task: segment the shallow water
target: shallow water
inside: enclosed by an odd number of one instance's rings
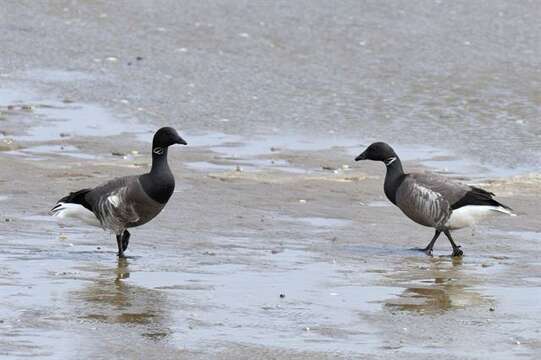
[[[114,116],[111,112],[100,106],[94,104],[78,103],[66,99],[60,100],[52,94],[43,94],[27,88],[18,88],[4,84],[0,91],[0,109],[13,116],[14,121],[27,125],[18,127],[8,125],[8,131],[13,132],[9,136],[17,141],[26,142],[42,142],[65,139],[72,137],[112,136],[128,132],[136,134],[149,132],[150,127],[138,123],[132,118],[124,116]],[[37,152],[44,147],[39,147]]]
[[[94,105],[59,101],[53,98],[49,98],[27,89],[19,90],[13,87],[0,88],[0,108],[14,107],[11,111],[16,118],[30,125],[23,134],[18,128],[8,137],[20,142],[32,142],[60,140],[76,136],[112,136],[130,132],[140,140],[147,142],[151,140],[149,133],[151,127],[137,123],[134,119],[124,116],[116,118],[104,108]],[[268,134],[247,137],[216,132],[209,133],[184,135],[189,141],[190,146],[207,149],[218,154],[220,160],[231,163],[231,168],[226,165],[203,162],[192,162],[187,166],[202,171],[257,170],[261,168],[301,174],[318,170],[298,167],[278,158],[282,153],[323,151],[335,148],[347,153],[352,159],[371,142],[365,137],[355,139],[336,133],[325,136],[303,135],[296,133],[275,132]],[[409,145],[404,141],[394,147],[403,160],[418,162],[438,172],[477,178],[509,177],[537,172],[537,165],[520,161],[514,162],[512,166],[501,162],[486,162],[481,164],[473,157],[463,157],[454,150],[448,150],[427,145]],[[93,156],[74,151],[53,151],[55,146],[39,146],[32,150],[28,149],[21,153],[42,153],[53,152],[80,158]],[[38,160],[42,158],[33,157]]]
[[[176,126],[242,135],[250,141],[257,136],[302,134],[309,138],[326,141],[335,137],[339,146],[342,139],[356,139],[360,144],[382,139],[397,146],[423,144],[489,168],[494,167],[516,171],[538,169],[540,165],[541,103],[538,91],[541,81],[538,60],[541,55],[539,24],[536,20],[540,10],[535,2],[518,3],[499,0],[476,3],[467,2],[417,1],[405,3],[393,1],[387,3],[346,1],[332,6],[322,1],[286,3],[273,7],[257,2],[245,7],[231,5],[227,7],[236,15],[224,21],[221,10],[201,4],[194,6],[194,13],[208,13],[209,17],[194,24],[189,15],[180,16],[178,24],[153,40],[164,43],[174,38],[175,30],[189,30],[190,34],[181,47],[186,50],[176,62],[181,71],[173,72],[177,85],[187,89],[180,97],[190,109],[178,111],[192,115],[187,118],[177,117]],[[200,73],[199,79],[187,74]]]
[[[247,353],[254,358],[468,358],[536,357],[539,352],[539,236],[535,213],[540,181],[535,174],[528,186],[532,199],[520,197],[523,190],[509,176],[539,172],[541,126],[539,8],[534,2],[495,1],[473,2],[282,2],[272,5],[262,2],[215,4],[195,1],[189,5],[169,1],[149,7],[143,2],[59,2],[42,9],[37,3],[5,3],[10,19],[1,26],[0,37],[5,48],[0,63],[0,140],[8,140],[0,159],[7,164],[2,175],[0,253],[0,355],[12,357],[87,358],[239,358]],[[414,245],[424,245],[431,235],[406,222],[384,198],[378,183],[352,159],[372,141],[389,141],[404,160],[442,173],[477,179],[503,178],[491,185],[531,213],[512,223],[505,219],[488,224],[474,237],[458,236],[468,255],[459,260],[448,258],[449,245],[438,243],[434,258],[409,249]],[[178,186],[172,202],[155,222],[136,231],[126,260],[116,260],[114,239],[93,229],[58,225],[45,215],[49,206],[69,189],[95,184],[135,166],[137,158],[106,155],[99,146],[121,141],[128,148],[148,146],[154,128],[175,125],[190,144],[174,163]],[[215,176],[209,173],[237,173],[246,177]]]
[[[280,236],[279,242],[262,249],[256,232],[247,231],[241,239],[230,235],[210,238],[214,250],[180,255],[169,245],[160,250],[153,245],[137,249],[137,256],[116,262],[113,241],[107,236],[90,236],[75,226],[57,228],[56,223],[40,213],[13,214],[28,231],[8,232],[0,249],[3,313],[0,325],[0,344],[10,356],[32,356],[71,357],[81,353],[91,356],[101,356],[105,350],[95,344],[105,340],[113,350],[123,348],[127,337],[147,341],[137,352],[144,353],[154,346],[165,346],[173,352],[189,349],[196,352],[217,353],[235,344],[332,354],[376,354],[382,351],[399,351],[444,356],[469,354],[465,351],[448,350],[442,341],[416,343],[407,339],[410,328],[426,327],[425,317],[439,317],[438,323],[448,327],[454,315],[464,311],[473,318],[461,320],[475,327],[455,341],[465,344],[478,324],[497,326],[500,335],[509,341],[500,345],[499,358],[535,352],[538,319],[530,314],[537,308],[538,282],[523,273],[514,279],[521,282],[508,288],[492,278],[506,278],[505,272],[513,272],[524,255],[519,253],[502,257],[473,257],[463,261],[442,256],[431,258],[403,247],[374,244],[341,245],[342,233],[355,226],[351,219],[316,215],[292,216],[283,211],[269,213],[270,225]],[[336,147],[337,138],[323,141],[299,135],[283,137],[276,135],[251,139],[219,133],[208,133],[188,138],[196,152],[210,153],[213,159],[186,162],[186,168],[201,172],[264,172],[276,170],[298,176],[330,172],[313,166],[299,167],[288,160],[291,155],[333,151],[351,156],[359,146],[355,140],[342,141],[342,146]],[[34,113],[11,114],[9,119],[22,116],[28,120],[28,130],[14,137],[24,147],[4,153],[26,160],[58,161],[57,154],[89,162],[100,159],[100,155],[84,154],[77,146],[52,144],[46,142],[104,133],[112,136],[128,131],[139,138],[148,133],[141,127],[109,126],[110,119],[92,126],[84,106],[60,104],[41,106],[55,101],[34,100]],[[468,161],[453,158],[431,147],[399,147],[405,159],[425,164],[452,164],[456,174],[494,176],[510,175],[509,169],[471,167]],[[492,231],[493,236],[523,240],[522,249],[535,249],[540,235],[533,231]],[[386,336],[387,317],[410,320],[394,328],[400,335],[390,338]],[[382,200],[360,201],[361,206],[384,210],[390,205]],[[91,335],[96,331],[124,335],[116,337]],[[330,248],[320,244],[329,237],[337,245]],[[349,167],[338,166],[331,173],[351,171]],[[13,199],[13,194],[5,194],[3,200]],[[484,356],[487,352],[481,349],[475,355]],[[297,197],[294,204],[307,204]],[[68,129],[70,136],[59,136]],[[516,347],[523,342],[529,347]]]
[[[329,343],[329,336],[323,330],[346,327],[354,313],[376,311],[380,309],[382,301],[399,290],[386,287],[325,286],[329,282],[333,283],[339,274],[339,267],[326,263],[316,263],[299,267],[305,254],[287,250],[276,257],[270,266],[275,267],[276,271],[255,272],[243,266],[219,265],[198,268],[198,273],[157,272],[131,273],[127,283],[152,289],[162,289],[187,303],[186,309],[176,311],[172,316],[177,319],[187,319],[186,324],[182,321],[172,328],[174,339],[192,348],[198,348],[210,339],[217,341],[247,342],[264,345],[289,347],[293,346],[324,351],[348,350],[351,341],[360,342],[366,345],[377,346],[377,338],[367,332],[367,325],[361,329],[351,325],[346,341],[335,340]],[[195,311],[190,307],[203,302],[208,306],[206,311]],[[336,309],[336,304],[340,304],[340,311],[333,310],[332,318],[327,315],[330,308]]]
[[[350,166],[354,166],[354,158],[370,144],[369,140],[356,139],[334,135],[323,138],[303,135],[272,134],[247,138],[237,135],[229,135],[221,133],[209,133],[201,135],[189,135],[191,146],[204,148],[219,154],[219,159],[229,160],[240,166],[244,165],[247,170],[260,167],[298,173],[312,172],[318,169],[302,169],[291,166],[278,160],[262,160],[261,157],[270,157],[292,152],[309,152],[330,150],[334,148],[339,149],[351,157]],[[479,164],[477,159],[470,157],[465,158],[453,151],[446,150],[432,146],[400,144],[394,148],[404,161],[414,161],[436,172],[458,176],[466,176],[472,178],[502,178],[533,173],[538,173],[537,165],[530,165],[519,162],[510,167],[500,162]],[[209,171],[217,170],[222,171],[231,169],[215,164],[206,164],[198,162],[191,164],[192,168]],[[146,137],[146,142],[150,138]],[[233,164],[233,169],[237,168]],[[338,168],[343,165],[339,164]]]
[[[310,227],[316,231],[332,231],[333,228],[342,227],[348,226],[352,224],[352,220],[334,218],[316,217],[298,217],[282,216],[278,215],[275,219],[281,221],[287,222],[300,223],[306,225]]]
[[[176,233],[156,229],[137,231],[127,260],[116,260],[112,237],[88,228],[58,226],[49,216],[27,214],[12,214],[11,229],[2,235],[0,276],[3,314],[0,325],[0,340],[9,355],[32,356],[73,357],[76,353],[95,357],[104,353],[103,340],[113,349],[122,349],[126,340],[142,342],[137,353],[144,353],[154,346],[176,351],[182,349],[202,351],[209,356],[238,343],[288,350],[346,354],[375,354],[385,351],[399,351],[442,355],[468,354],[465,349],[455,350],[446,348],[444,337],[429,343],[410,340],[409,334],[433,321],[458,329],[455,322],[467,324],[466,333],[454,340],[465,343],[478,326],[497,326],[498,336],[507,338],[510,342],[500,344],[499,355],[501,359],[518,354],[532,354],[528,347],[515,348],[514,342],[532,344],[537,335],[537,284],[526,276],[520,286],[502,287],[501,278],[508,278],[507,272],[518,271],[523,254],[518,251],[503,257],[486,254],[454,259],[444,256],[430,257],[402,246],[361,244],[349,246],[340,242],[329,244],[317,235],[322,231],[336,233],[338,237],[354,225],[351,220],[318,216],[300,217],[271,214],[271,227],[280,234],[280,251],[268,251],[275,247],[258,236],[259,232],[246,229],[242,237],[210,237],[203,247],[185,238],[191,245],[180,250]],[[536,242],[538,233],[500,231],[493,235]],[[382,318],[394,318],[399,336],[388,338]],[[155,237],[161,238],[159,247],[155,246]],[[301,235],[311,241],[296,239]]]
[[[48,157],[39,157],[39,155],[58,155],[58,154],[79,159],[94,160],[98,158],[98,156],[82,153],[77,147],[68,145],[42,145],[38,146],[30,147],[24,149],[5,152],[7,154],[26,157],[33,160],[44,160]]]
[[[227,158],[219,159],[221,165],[213,162],[203,161],[189,162],[185,164],[188,168],[200,171],[207,172],[249,171],[247,172],[273,170],[297,174],[308,174],[312,169],[305,169],[293,166],[284,160],[249,159]]]

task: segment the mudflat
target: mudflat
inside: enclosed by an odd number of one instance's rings
[[[520,213],[516,218],[498,217],[473,231],[456,232],[466,254],[463,258],[450,258],[450,245],[444,240],[437,242],[435,256],[429,257],[411,248],[425,246],[433,232],[412,223],[384,199],[382,188],[383,166],[354,166],[347,149],[337,147],[320,151],[291,151],[284,149],[255,158],[232,159],[205,146],[172,149],[170,161],[177,179],[177,191],[163,213],[153,222],[135,231],[127,260],[117,260],[114,237],[97,229],[56,223],[46,212],[64,192],[99,183],[111,177],[140,172],[147,168],[149,144],[122,136],[117,139],[63,139],[58,151],[34,152],[39,146],[54,147],[50,142],[3,153],[0,159],[2,170],[1,297],[1,339],[3,355],[67,358],[83,355],[101,358],[113,353],[118,357],[171,358],[327,358],[346,357],[401,358],[406,355],[451,358],[509,357],[539,353],[539,258],[536,207],[539,178],[530,176],[480,182]],[[72,156],[66,147],[100,149],[85,157]],[[130,154],[135,149],[137,155],[114,156],[113,152]]]
[[[499,1],[471,10],[466,2],[443,8],[475,20],[482,31],[449,46],[469,56],[446,57],[445,51],[425,59],[427,65],[419,69],[407,45],[422,44],[421,38],[371,48],[371,41],[385,34],[390,15],[405,31],[428,33],[423,22],[440,11],[415,0],[409,7],[345,2],[330,10],[329,5],[310,3],[303,19],[301,5],[279,4],[271,9],[241,2],[217,4],[133,1],[110,4],[55,2],[42,9],[34,2],[10,2],[2,11],[12,15],[2,18],[0,37],[8,50],[0,59],[0,347],[1,357],[193,359],[366,359],[485,359],[534,358],[541,353],[539,300],[541,296],[540,219],[541,176],[536,171],[537,134],[535,84],[540,74],[532,70],[539,51],[530,37],[517,38],[516,47],[524,53],[506,98],[515,100],[499,118],[497,93],[503,82],[506,70],[504,51],[482,36],[490,19],[500,17],[518,32],[532,26],[528,6]],[[437,242],[432,258],[416,251],[431,239],[433,231],[410,222],[383,195],[384,166],[374,163],[354,163],[353,158],[374,138],[394,142],[409,171],[436,171],[495,192],[498,200],[516,210],[518,217],[497,216],[472,230],[456,231],[455,238],[465,252],[464,258],[450,258],[451,247],[443,237]],[[46,213],[67,192],[99,184],[113,177],[148,171],[152,132],[161,125],[174,125],[190,145],[170,149],[170,165],[176,177],[176,191],[163,212],[152,222],[133,231],[127,259],[116,259],[115,237],[98,229],[57,222]],[[454,67],[482,69],[485,77],[473,79],[472,73],[446,77],[446,71]],[[449,24],[423,39],[432,48],[456,26]],[[457,84],[456,93],[434,95],[444,103],[428,102],[432,90]],[[373,78],[365,76],[355,65],[357,57],[373,62]],[[406,73],[399,73],[388,55],[405,55]],[[490,65],[462,47],[478,46],[487,54]],[[398,116],[408,103],[424,120]],[[357,29],[354,25],[371,17],[375,23]],[[395,77],[403,82],[395,89],[386,81]],[[444,122],[434,114],[448,108]],[[435,69],[440,58],[448,58],[442,69]],[[416,71],[428,73],[426,78],[415,80]],[[334,58],[328,51],[341,49]],[[376,90],[367,96],[368,84]]]

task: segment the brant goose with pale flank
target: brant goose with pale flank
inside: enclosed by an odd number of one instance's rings
[[[364,160],[383,161],[387,168],[384,183],[384,191],[386,196],[390,201],[401,209],[404,214],[414,221],[422,225],[435,228],[435,233],[429,244],[422,250],[430,255],[437,239],[442,232],[448,237],[453,249],[452,256],[463,256],[463,251],[455,244],[449,231],[471,226],[488,215],[495,213],[502,213],[514,216],[511,208],[500,203],[493,199],[494,194],[480,188],[459,183],[438,175],[427,173],[415,173],[405,174],[402,167],[401,161],[391,146],[382,142],[377,142],[370,145],[365,151],[355,158],[355,161]]]
[[[59,200],[49,213],[53,216],[63,218],[77,218],[91,225],[99,226],[116,234],[119,257],[124,257],[124,252],[128,247],[130,235],[127,229],[147,223],[160,213],[173,193],[175,185],[174,177],[168,165],[167,158],[168,147],[175,144],[187,145],[186,141],[179,136],[176,130],[170,127],[162,127],[155,133],[152,146],[152,166],[149,173],[137,176],[129,176],[117,178],[92,189],[84,189],[74,192]]]

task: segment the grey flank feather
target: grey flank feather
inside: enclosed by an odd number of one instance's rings
[[[93,210],[100,222],[103,228],[113,231],[116,235],[120,233],[128,227],[130,223],[135,223],[139,220],[139,216],[135,210],[132,201],[129,201],[128,196],[130,189],[138,185],[137,177],[132,176],[115,179],[107,183],[92,190],[87,196],[89,202],[92,206]]]
[[[420,224],[436,228],[443,228],[452,213],[451,205],[465,195],[470,188],[469,186],[447,180],[446,178],[433,174],[411,174],[406,177],[397,190],[396,199],[398,207],[410,218],[414,221]]]

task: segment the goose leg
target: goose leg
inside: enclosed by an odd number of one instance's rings
[[[428,245],[425,248],[421,249],[420,250],[424,252],[428,255],[432,255],[432,251],[435,243],[441,233],[441,230],[435,230],[435,233],[432,239]]]
[[[444,232],[451,244],[453,248],[453,251],[452,256],[455,257],[463,256],[463,252],[460,248],[461,246],[456,245],[452,238],[450,233],[449,230],[444,230]]]
[[[124,252],[127,248],[129,243],[130,236],[130,233],[126,230],[125,230],[122,235],[122,249]]]
[[[119,258],[124,258],[123,247],[122,241],[123,235],[122,233],[116,235],[118,250],[118,254],[117,254]]]

